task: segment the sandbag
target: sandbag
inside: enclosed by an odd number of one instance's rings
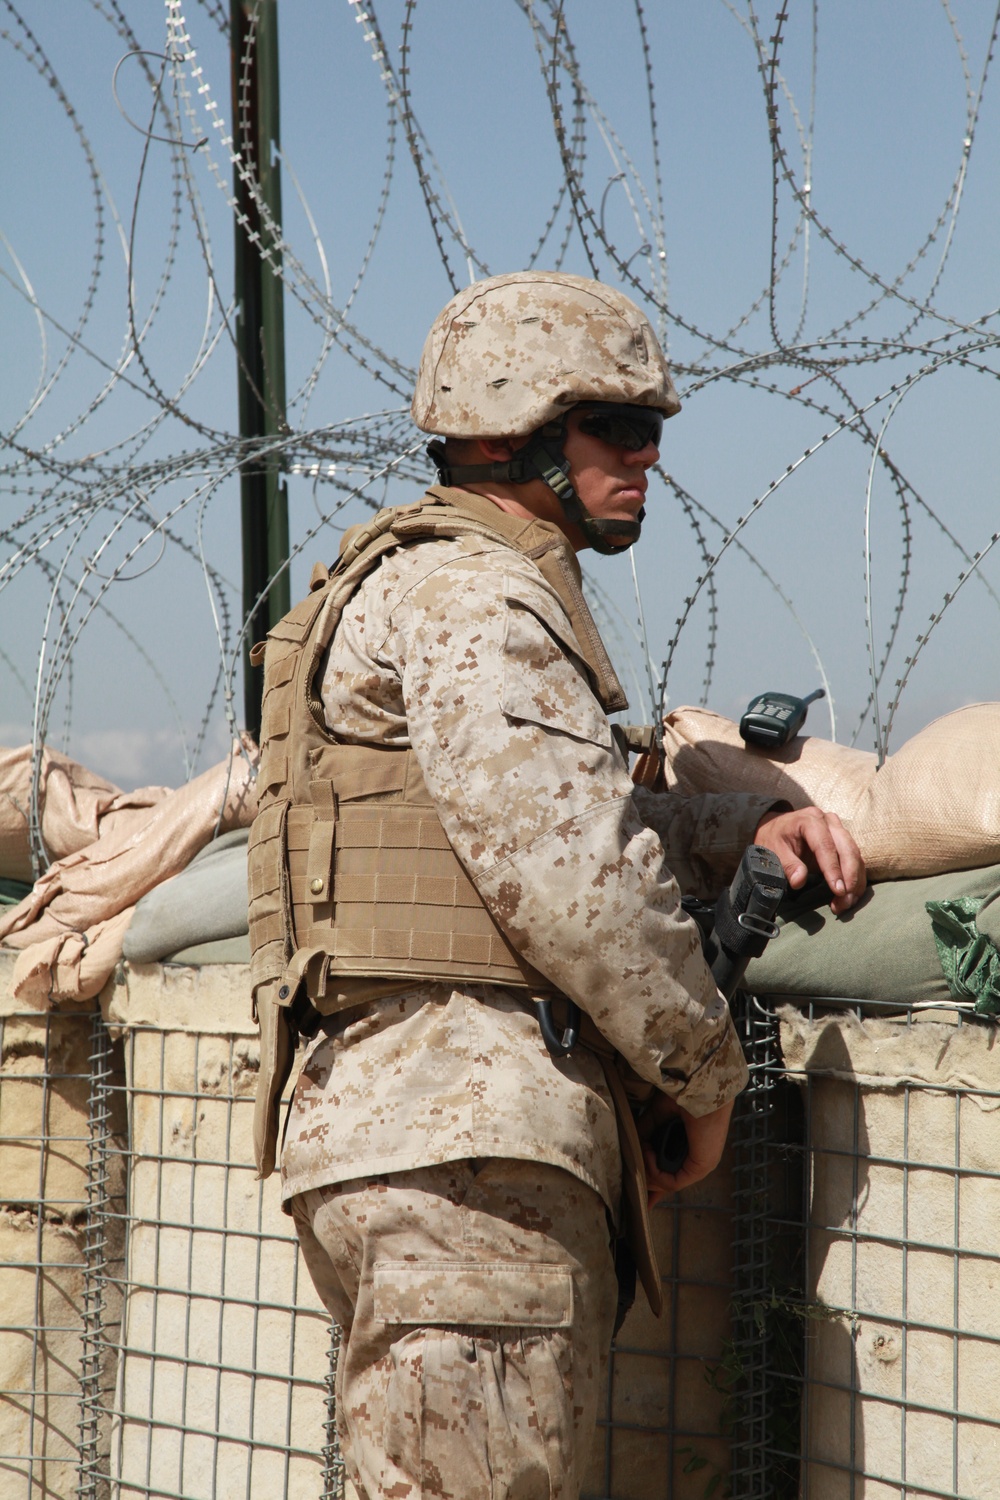
[[[105,832],[124,828],[129,821],[140,824],[151,808],[168,796],[170,788],[154,786],[123,793],[118,787],[53,749],[42,747],[38,794],[41,834],[50,859],[57,860],[85,848]],[[30,744],[15,748],[0,748],[0,877],[31,883],[34,878],[30,854],[29,827],[33,748]]]
[[[1000,860],[1000,702],[967,706],[935,720],[890,755],[879,770],[875,754],[850,748],[816,737],[799,737],[774,752],[744,745],[735,722],[701,708],[681,707],[668,714],[664,722],[665,777],[667,789],[690,795],[713,791],[748,791],[786,800],[794,807],[815,805],[839,815],[860,846],[871,879],[880,880],[983,867]]]
[[[88,847],[52,864],[17,907],[0,909],[0,941],[23,950],[14,968],[12,991],[18,1002],[43,1010],[60,1001],[86,1000],[99,992],[121,955],[121,946],[136,902],[157,884],[180,871],[217,833],[250,826],[256,809],[256,747],[234,742],[230,755],[218,765],[170,794],[146,813],[141,823],[101,829],[101,836]]]
[[[16,959],[10,992],[18,1003],[42,1011],[63,1003],[89,1000],[99,994],[120,959],[122,941],[134,908],[127,908],[105,920],[93,923],[84,931],[71,930],[59,931],[48,927],[43,936],[23,948]]]
[[[786,900],[779,915],[780,934],[747,968],[746,983],[756,993],[820,998],[829,997],[910,1004],[950,1001],[952,991],[944,971],[927,902],[952,901],[967,897],[993,899],[1000,893],[1000,863],[981,869],[946,872],[924,877],[870,884],[858,906],[838,919],[827,905],[814,906],[807,896]]]
[[[190,946],[164,956],[162,964],[195,967],[219,965],[250,965],[251,959],[249,933],[229,938],[215,940]]]
[[[0,906],[17,906],[30,892],[32,883],[13,879],[0,878]]]
[[[183,871],[153,888],[138,902],[123,943],[123,957],[133,962],[156,962],[177,951],[221,940],[229,940],[248,934],[247,846],[250,830],[242,828],[220,836],[200,851]]]

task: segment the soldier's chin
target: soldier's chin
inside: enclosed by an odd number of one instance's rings
[[[617,550],[626,550],[637,542],[641,533],[644,509],[635,520],[612,518],[591,518],[587,530],[607,546]]]

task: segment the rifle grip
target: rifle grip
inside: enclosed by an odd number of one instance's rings
[[[674,1174],[680,1170],[688,1156],[688,1139],[683,1121],[678,1115],[662,1122],[655,1130],[650,1138],[650,1144],[654,1152],[658,1170],[665,1173]]]

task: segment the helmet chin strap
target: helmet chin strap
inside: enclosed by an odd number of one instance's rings
[[[635,521],[593,517],[585,508],[569,478],[570,466],[562,451],[566,423],[562,419],[532,433],[528,441],[511,460],[488,464],[464,465],[448,465],[443,444],[434,439],[426,450],[437,470],[439,484],[453,485],[490,480],[506,483],[522,484],[539,478],[556,494],[566,519],[580,530],[591,547],[601,555],[611,555],[626,551],[639,539],[645,508],[640,510]]]

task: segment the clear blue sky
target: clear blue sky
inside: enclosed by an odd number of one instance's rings
[[[26,546],[28,561],[0,593],[0,744],[28,738],[43,637],[42,683],[53,691],[49,738],[122,783],[184,778],[178,721],[195,738],[220,660],[198,551],[214,568],[235,619],[240,575],[238,487],[230,476],[199,498],[200,470],[162,483],[149,465],[212,443],[183,417],[168,416],[142,445],[129,439],[160,412],[153,389],[176,392],[209,329],[210,353],[177,404],[185,417],[224,434],[236,431],[235,359],[208,292],[207,245],[224,303],[232,296],[232,227],[224,192],[232,173],[211,113],[229,123],[228,51],[210,5],[121,4],[152,69],[182,43],[170,20],[184,15],[195,55],[167,76],[170,100],[184,110],[171,78],[189,91],[196,119],[182,128],[198,151],[149,140],[124,117],[147,124],[151,95],[135,57],[113,71],[130,47],[99,10],[77,0],[30,0],[5,18],[0,316],[6,337],[0,423],[10,433],[55,371],[58,377],[16,439],[43,457],[2,480],[0,561]],[[994,78],[986,77],[956,216],[947,215],[994,19],[988,3],[953,3],[958,39],[939,0],[797,4],[781,34],[779,115],[789,170],[817,216],[807,232],[789,182],[778,185],[777,257],[793,246],[773,303],[778,338],[835,371],[842,389],[792,357],[752,371],[748,360],[775,351],[767,295],[771,264],[772,170],[762,83],[745,4],[659,0],[644,11],[658,130],[661,212],[639,18],[627,0],[566,0],[564,13],[584,89],[582,192],[611,249],[588,230],[600,277],[622,286],[619,260],[653,293],[666,275],[667,341],[685,408],[666,430],[662,464],[686,493],[729,527],[853,407],[871,401],[945,351],[997,334],[1000,124]],[[279,0],[286,236],[309,283],[287,294],[289,391],[299,390],[324,352],[316,285],[341,309],[355,285],[392,166],[384,219],[349,319],[403,368],[415,365],[425,329],[450,292],[401,121],[390,152],[388,95],[357,7],[344,0]],[[809,691],[819,676],[803,632],[758,565],[780,585],[821,656],[836,697],[838,738],[850,738],[869,693],[864,554],[870,447],[846,429],[800,465],[740,533],[756,562],[732,547],[719,565],[709,705],[735,717],[760,688]],[[493,273],[527,265],[564,183],[549,101],[527,13],[517,1],[424,0],[412,10],[408,58],[400,55],[405,4],[379,0],[375,12],[398,84],[404,60],[413,110],[478,260]],[[965,564],[923,502],[972,554],[998,527],[997,351],[989,347],[917,381],[895,411],[882,444],[908,483],[907,524],[887,470],[877,465],[872,486],[873,634],[880,659],[905,571],[906,593],[881,702]],[[997,597],[972,578],[930,637],[902,700],[892,742],[960,703],[997,696]],[[636,560],[649,652],[659,669],[678,616],[705,567],[678,496],[658,484]],[[101,493],[119,510],[144,494],[158,517],[174,506],[177,543],[147,542],[104,598],[116,618],[87,617],[57,682],[58,609],[45,624],[59,568],[64,599],[110,572],[148,530],[105,507],[80,530],[78,503],[96,494],[94,472],[67,475],[65,466],[107,449]],[[405,403],[335,345],[323,359],[309,403],[291,407],[294,428],[320,429]],[[637,718],[646,715],[630,565],[596,559],[588,571],[621,614],[608,642],[629,676]],[[708,593],[702,589],[679,641],[667,687],[673,705],[701,699],[711,638]],[[293,473],[288,480],[296,541],[336,504],[333,488]],[[110,393],[90,412],[127,343],[128,242],[133,242],[134,308],[149,332]],[[313,555],[333,556],[340,524],[361,514],[359,501],[308,545],[293,569],[293,595],[302,592]],[[537,264],[554,265],[569,221],[565,197]],[[227,729],[216,699],[201,764],[220,755]],[[42,66],[51,67],[91,147],[98,175]],[[563,266],[591,272],[579,231],[571,230]],[[559,97],[573,131],[573,84],[558,70]],[[455,277],[468,280],[468,259],[453,241],[446,248]],[[1000,595],[1000,556],[992,554],[983,573]],[[24,519],[57,477],[63,473],[37,521]],[[777,27],[764,11],[758,25],[766,52]],[[82,345],[59,367],[83,313]],[[867,418],[877,431],[890,411],[885,400]],[[723,534],[701,516],[710,553]],[[389,487],[390,499],[413,494],[411,478]],[[815,707],[809,727],[828,733],[829,719]],[[534,12],[548,30],[552,13],[538,0]]]

